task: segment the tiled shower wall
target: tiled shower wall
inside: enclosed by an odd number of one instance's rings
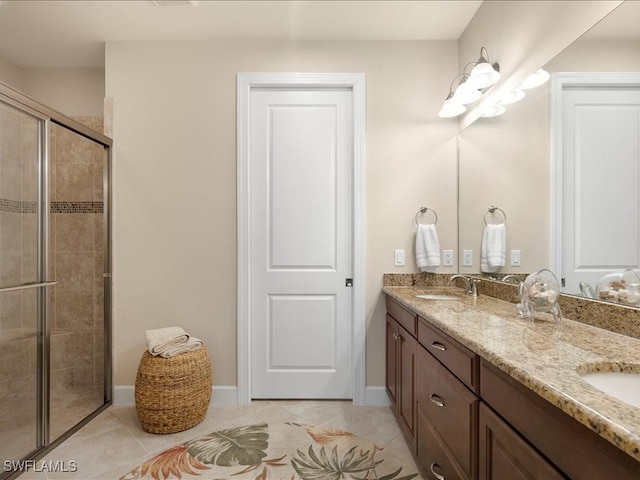
[[[104,149],[99,145],[57,125],[52,125],[50,132],[50,198],[51,202],[50,219],[50,276],[58,281],[50,300],[52,333],[69,331],[73,334],[52,336],[51,354],[52,376],[51,387],[80,386],[101,386],[104,380],[104,335],[103,278],[104,248],[103,185]],[[75,119],[101,133],[103,129],[102,117],[81,117]]]

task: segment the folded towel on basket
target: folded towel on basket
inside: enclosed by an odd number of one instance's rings
[[[482,242],[481,255],[481,272],[496,272],[500,267],[504,267],[506,263],[506,225],[503,223],[499,224],[489,224],[485,226]]]
[[[435,267],[440,266],[440,249],[438,237],[435,225],[431,224],[425,225],[419,224],[417,229],[416,238],[416,264],[421,271],[428,271],[430,267]]]
[[[144,331],[149,353],[154,356],[159,356],[165,358],[169,358],[187,352],[197,350],[203,346],[203,342],[199,338],[192,337],[179,327],[168,327],[164,328]]]

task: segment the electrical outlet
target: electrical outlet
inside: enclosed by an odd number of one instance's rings
[[[520,266],[521,264],[521,251],[519,250],[511,250],[511,260],[510,265],[513,266]]]
[[[463,266],[472,266],[473,264],[473,251],[471,250],[463,250]]]
[[[405,251],[403,250],[395,250],[394,253],[394,265],[397,266],[404,266],[405,264]]]
[[[443,253],[443,266],[451,266],[454,264],[453,255],[453,250],[444,250]]]

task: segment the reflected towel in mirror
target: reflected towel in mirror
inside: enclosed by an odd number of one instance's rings
[[[485,226],[483,235],[481,253],[481,272],[496,272],[500,267],[504,267],[506,263],[506,225],[503,223],[499,224],[489,224]]]

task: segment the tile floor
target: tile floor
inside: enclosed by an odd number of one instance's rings
[[[265,420],[275,422],[293,422],[327,426],[348,431],[357,435],[371,440],[398,459],[408,470],[417,471],[415,463],[389,407],[365,406],[354,406],[351,402],[337,401],[255,401],[251,405],[239,406],[211,406],[203,422],[187,431],[166,435],[156,435],[144,432],[140,426],[133,406],[112,406],[77,432],[43,459],[49,461],[75,461],[78,470],[72,473],[27,472],[20,476],[20,480],[77,479],[85,480],[94,479],[116,480],[146,459],[166,448],[215,430],[240,426]]]

